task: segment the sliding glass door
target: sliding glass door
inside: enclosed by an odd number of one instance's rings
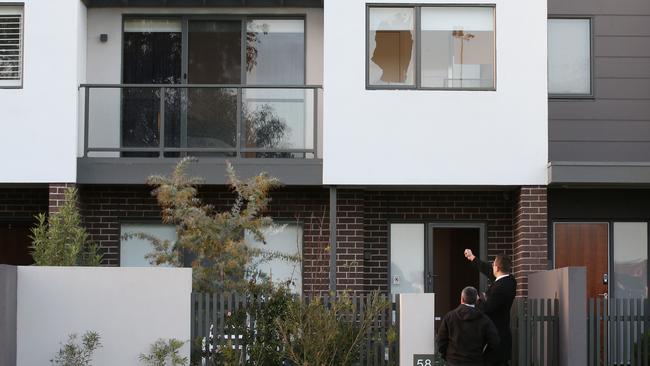
[[[246,157],[306,157],[304,153],[292,153],[285,150],[313,148],[313,90],[282,88],[281,85],[303,85],[305,81],[305,50],[304,19],[187,16],[174,19],[146,18],[129,18],[124,21],[123,70],[123,84],[192,84],[190,88],[166,88],[164,122],[164,146],[185,149],[192,155],[205,156],[234,157],[239,153]],[[125,88],[122,99],[122,147],[160,147],[160,88]],[[147,153],[137,152],[128,156],[158,156],[156,152]]]
[[[242,24],[240,20],[189,20],[187,36],[188,57],[187,64],[187,83],[192,84],[242,84]],[[217,153],[217,155],[234,156],[237,147],[238,99],[238,90],[233,88],[192,88],[188,91],[187,116],[187,135],[186,140],[188,148],[209,148],[224,149],[224,153]],[[199,153],[194,155],[203,155]]]
[[[127,19],[124,23],[122,80],[124,84],[177,84],[181,82],[182,55],[182,28],[180,19]],[[121,146],[128,148],[159,148],[160,127],[164,125],[165,147],[179,147],[180,139],[180,107],[178,89],[168,89],[165,99],[165,121],[161,121],[160,94],[159,88],[142,87],[124,88],[121,95],[122,113]],[[123,152],[122,156],[158,156],[158,152]]]

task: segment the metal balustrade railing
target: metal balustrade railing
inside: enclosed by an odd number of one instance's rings
[[[317,151],[320,109],[319,102],[323,87],[316,85],[146,84],[81,84],[84,128],[82,157],[134,157],[157,158],[178,157],[187,155],[238,158],[293,158],[304,159],[317,158]]]

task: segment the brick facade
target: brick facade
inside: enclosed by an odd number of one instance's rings
[[[73,188],[77,185],[73,183],[50,183],[48,189],[48,213],[53,213],[58,212],[60,208],[63,204],[65,199],[65,193],[68,188]]]
[[[515,215],[513,224],[514,228],[513,256],[513,271],[518,283],[517,296],[527,296],[527,274],[548,269],[547,216],[547,188],[543,186],[528,186],[517,189],[515,193]]]
[[[18,188],[14,187],[10,188],[4,188],[0,185],[0,219],[4,221],[21,220],[33,220],[35,215],[42,213],[48,212],[48,191],[47,187],[30,187]]]
[[[160,221],[160,209],[155,199],[150,193],[150,188],[145,186],[83,186],[80,190],[83,216],[90,235],[90,239],[98,243],[104,255],[104,264],[114,266],[119,265],[120,252],[120,223],[126,221],[135,222]],[[328,291],[329,257],[328,247],[329,227],[329,201],[328,190],[323,188],[291,189],[287,188],[272,193],[269,215],[278,220],[300,222],[303,226],[303,287],[305,292],[324,292]],[[226,187],[201,187],[199,194],[205,203],[213,205],[216,210],[229,210],[233,202],[234,195]]]
[[[370,191],[365,193],[365,209],[364,232],[366,257],[365,266],[365,291],[378,290],[388,292],[389,246],[389,221],[452,222],[468,221],[485,223],[487,228],[487,242],[488,254],[490,258],[500,253],[512,255],[513,230],[513,211],[514,199],[511,192],[505,191]]]
[[[356,292],[378,290],[388,293],[389,245],[389,221],[452,222],[479,222],[486,224],[488,256],[504,253],[514,258],[514,271],[521,284],[520,295],[526,292],[526,274],[532,270],[546,269],[546,192],[544,187],[525,187],[517,190],[497,191],[378,191],[356,189],[339,189],[337,205],[337,289]],[[326,187],[308,188],[291,187],[273,192],[268,214],[277,220],[301,222],[303,229],[303,287],[305,292],[311,293],[328,291],[329,278],[329,191]],[[82,186],[80,190],[82,213],[91,238],[101,246],[106,265],[119,265],[120,235],[120,223],[126,221],[160,221],[160,209],[147,186]],[[200,197],[218,210],[228,210],[233,201],[234,195],[224,186],[207,186],[200,189]]]

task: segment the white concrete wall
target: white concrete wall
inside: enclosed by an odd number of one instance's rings
[[[78,96],[78,84],[83,82],[81,70],[85,51],[85,7],[81,1],[58,1],[24,0],[23,88],[17,89],[0,89],[0,126],[3,130],[0,140],[0,153],[2,157],[0,183],[71,182],[76,180]],[[16,0],[0,0],[0,6],[4,3],[16,3]]]
[[[193,15],[261,14],[266,15],[304,15],[306,31],[306,84],[323,84],[323,9],[301,8],[90,8],[88,12],[87,53],[87,65],[86,74],[88,83],[98,83],[117,84],[121,83],[122,65],[122,20],[124,15],[133,14],[144,15],[170,14],[174,16]],[[120,106],[119,91],[112,89],[94,91],[90,101],[98,101],[90,109],[90,133],[91,147],[120,147]],[[83,144],[83,124],[80,128],[79,140],[80,152]],[[99,39],[100,34],[108,34],[108,42],[102,44]],[[111,153],[94,153],[94,156],[117,156]],[[311,103],[307,103],[308,116],[311,120]],[[320,125],[318,134],[322,136]],[[323,144],[319,142],[319,148]]]
[[[159,338],[175,338],[187,341],[190,337],[191,269],[149,268],[66,267],[18,267],[17,332],[17,366],[47,365],[60,348],[60,343],[67,341],[68,334],[78,332],[79,336],[90,329],[100,334],[103,347],[96,351],[93,364],[97,366],[130,365],[139,365],[138,355],[149,351],[149,345]],[[183,355],[189,356],[189,342],[183,349]]]
[[[545,184],[547,159],[546,4],[545,0],[516,1],[506,0],[491,0],[480,3],[496,5],[496,91],[366,90],[366,0],[326,1],[324,11],[325,55],[324,76],[324,184],[447,185],[508,185]],[[392,0],[385,3],[462,4],[476,4],[473,0]]]
[[[400,294],[399,297],[399,333],[399,357],[401,366],[413,365],[413,356],[417,354],[422,355],[431,355],[436,353],[435,346],[434,318],[435,296],[432,292],[427,294]]]

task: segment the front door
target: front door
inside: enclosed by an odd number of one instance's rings
[[[463,253],[464,249],[470,249],[480,258],[484,258],[485,246],[485,239],[484,228],[482,224],[460,223],[434,223],[429,225],[429,260],[427,271],[427,291],[436,293],[435,306],[436,327],[446,313],[458,306],[461,292],[464,287],[471,286],[481,290],[481,276],[471,265],[469,261],[465,258]]]
[[[608,292],[609,273],[608,269],[609,223],[565,223],[555,222],[554,229],[555,268],[559,268],[571,266],[581,266],[587,268],[587,294],[588,298],[607,296]]]

